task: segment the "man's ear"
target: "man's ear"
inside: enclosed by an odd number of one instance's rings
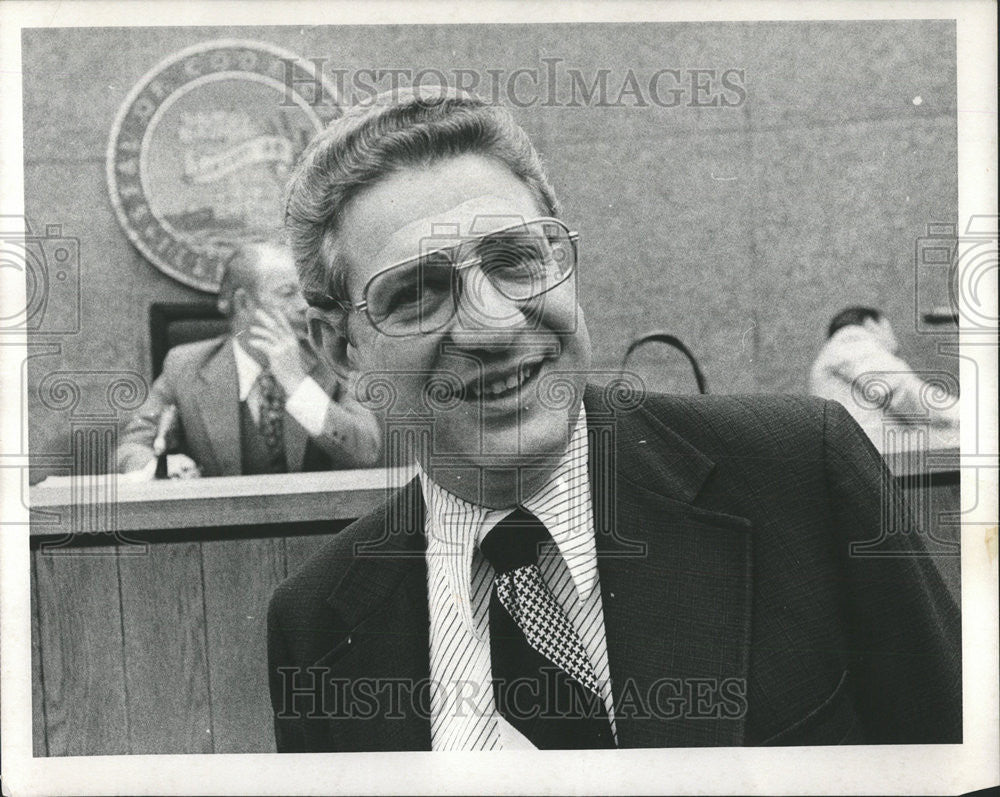
[[[238,287],[233,292],[229,311],[234,314],[244,311],[252,304],[252,298],[246,288],[242,287]]]
[[[306,312],[309,340],[313,348],[341,379],[346,381],[355,368],[354,360],[346,332],[346,319],[340,314],[309,307]]]

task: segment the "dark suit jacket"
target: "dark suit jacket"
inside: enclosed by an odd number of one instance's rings
[[[599,553],[598,565],[620,747],[961,742],[960,617],[932,561],[924,555],[921,534],[908,525],[889,528],[910,555],[874,556],[851,552],[851,542],[873,543],[885,527],[907,516],[880,456],[839,403],[795,397],[650,397],[631,414],[604,413],[599,391],[588,388],[585,403],[591,432],[590,473]],[[339,711],[336,699],[312,689],[325,678],[356,685],[365,679],[407,679],[410,683],[429,678],[427,577],[423,558],[423,501],[413,482],[390,500],[387,506],[351,525],[275,591],[269,611],[269,662],[278,751],[430,750],[430,724],[419,700],[390,705],[388,692]],[[392,680],[369,680],[368,692]],[[718,699],[719,683],[730,698]],[[650,695],[661,710],[650,710]]]
[[[160,415],[166,405],[174,404],[178,411],[178,426],[172,450],[187,454],[200,466],[203,476],[239,475],[242,471],[238,378],[232,341],[228,336],[173,347],[167,354],[162,373],[155,382],[145,403],[129,421],[117,449],[118,467],[121,472],[142,468],[153,456],[152,448]],[[311,469],[363,468],[375,465],[379,454],[379,435],[377,423],[367,412],[359,411],[361,420],[354,428],[344,429],[342,423],[335,426],[328,412],[326,429],[314,442],[317,449],[306,462],[307,445],[310,441],[307,431],[286,412],[284,426],[286,458],[289,472]],[[358,407],[342,388],[334,374],[313,358],[307,364],[309,373],[333,400]]]

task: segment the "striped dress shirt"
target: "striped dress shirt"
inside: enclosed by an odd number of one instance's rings
[[[426,506],[427,568],[430,627],[431,730],[432,750],[483,750],[529,748],[533,745],[496,712],[492,690],[488,612],[494,572],[480,551],[477,543],[512,510],[493,510],[464,501],[443,489],[420,471],[421,485]],[[545,525],[553,540],[542,553],[539,562],[540,573],[578,633],[594,668],[616,740],[601,592],[599,587],[592,504],[588,474],[588,439],[585,413],[581,405],[578,422],[564,456],[547,482],[522,505]]]

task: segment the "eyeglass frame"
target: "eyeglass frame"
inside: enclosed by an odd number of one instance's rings
[[[573,259],[571,267],[559,281],[541,291],[523,299],[511,299],[511,301],[527,302],[536,299],[566,282],[575,272],[579,257],[579,232],[572,230],[563,220],[553,217],[542,216],[519,222],[476,236],[467,236],[458,244],[405,258],[382,269],[369,278],[362,291],[362,300],[356,303],[340,299],[336,299],[328,294],[324,297],[346,312],[364,311],[372,327],[387,337],[409,338],[433,333],[445,327],[457,315],[458,297],[453,293],[451,299],[454,309],[446,322],[432,330],[419,330],[411,333],[395,334],[384,332],[372,317],[368,306],[367,295],[370,287],[374,281],[384,274],[399,267],[433,254],[455,250],[473,241],[482,241],[494,235],[540,222],[554,222],[564,230],[572,247]],[[457,272],[472,267],[475,262],[471,257],[468,263],[453,264],[453,270]]]

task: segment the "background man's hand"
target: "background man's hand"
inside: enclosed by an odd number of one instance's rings
[[[291,395],[307,375],[300,358],[300,341],[288,321],[282,314],[259,307],[254,313],[254,322],[241,338],[241,343],[252,351],[260,354],[287,395]]]
[[[177,478],[181,479],[198,478],[201,476],[201,471],[197,464],[189,457],[183,454],[169,454],[167,457],[167,469],[168,477],[172,479]]]

